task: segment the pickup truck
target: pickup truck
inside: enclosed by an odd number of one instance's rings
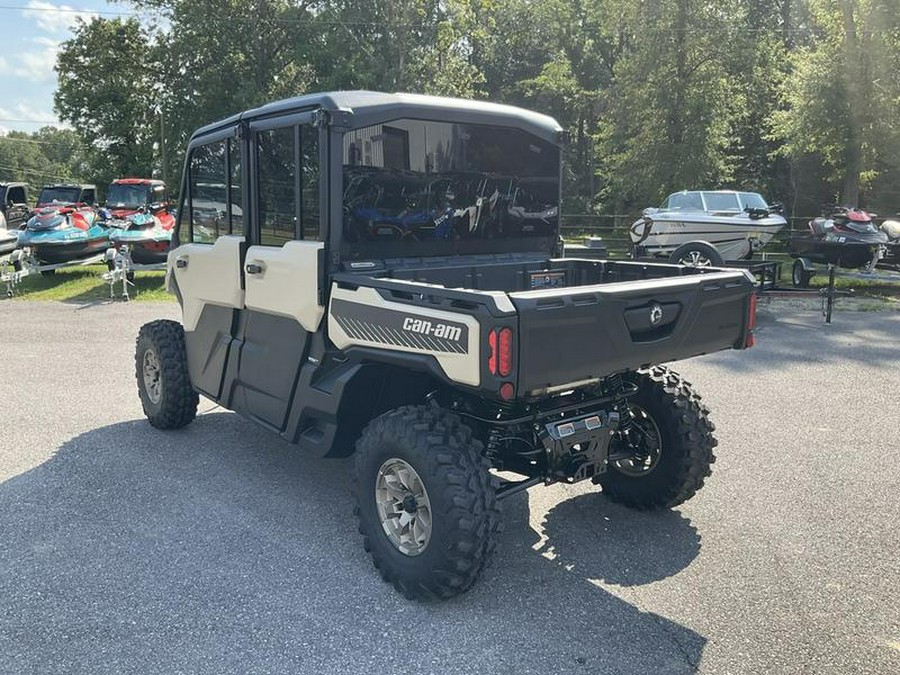
[[[469,589],[481,575],[494,550],[502,499],[532,486],[591,480],[611,499],[637,509],[669,508],[693,496],[709,474],[716,443],[707,410],[689,384],[661,363],[754,344],[755,298],[752,278],[743,270],[559,257],[560,178],[564,133],[553,118],[494,103],[400,94],[340,92],[302,96],[247,111],[196,131],[189,143],[166,285],[181,303],[183,322],[155,321],[143,326],[136,341],[136,376],[140,399],[151,424],[162,429],[182,428],[195,418],[200,394],[321,457],[355,456],[350,483],[360,532],[380,574],[410,599],[448,598]],[[222,185],[216,230],[207,228],[208,184]]]

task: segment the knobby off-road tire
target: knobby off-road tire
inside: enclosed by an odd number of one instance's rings
[[[478,580],[492,558],[501,524],[494,480],[482,455],[482,443],[472,438],[472,431],[454,415],[436,406],[406,406],[381,415],[368,425],[357,442],[352,484],[355,509],[364,543],[382,577],[409,599],[424,601],[449,598],[466,591]],[[412,475],[406,467],[412,468],[417,480],[412,491],[427,495],[419,501],[429,504],[430,529],[420,546],[412,545],[413,551],[402,552],[389,533],[392,521],[385,520],[379,511],[379,498],[384,503],[384,475],[393,472],[398,466],[407,478]],[[420,511],[415,517],[425,517]]]
[[[179,323],[168,320],[156,320],[141,327],[136,344],[136,374],[139,395],[145,415],[153,426],[160,429],[176,429],[184,427],[195,418],[199,400],[198,394],[191,386],[185,349],[183,328]]]
[[[610,462],[607,471],[598,479],[603,491],[611,500],[632,508],[644,510],[673,507],[688,500],[703,486],[705,478],[711,474],[711,465],[716,461],[712,450],[718,445],[713,435],[715,427],[708,417],[709,412],[689,384],[676,373],[664,367],[655,367],[630,374],[625,378],[638,385],[639,391],[629,400],[635,412],[644,420],[644,425],[659,436],[659,451],[654,463],[641,472],[628,465],[627,469],[621,462]],[[611,445],[611,454],[622,449],[623,439],[617,436]]]

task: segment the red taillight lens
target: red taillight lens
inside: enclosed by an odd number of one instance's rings
[[[747,336],[745,340],[745,348],[749,348],[755,346],[755,338],[754,331],[756,323],[757,295],[754,292],[750,297],[747,327]]]
[[[499,355],[498,359],[499,363],[498,372],[500,376],[508,376],[512,370],[512,330],[509,328],[502,328],[499,332]]]
[[[496,375],[497,373],[497,331],[492,329],[489,333],[489,343],[490,353],[488,363],[490,373]]]

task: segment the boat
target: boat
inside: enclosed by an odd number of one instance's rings
[[[659,208],[647,208],[629,230],[634,257],[667,256],[675,262],[709,263],[697,251],[706,254],[710,244],[723,260],[735,260],[752,257],[753,252],[765,246],[786,224],[779,205],[769,205],[759,193],[728,190],[702,191],[684,191],[670,194]],[[707,246],[686,246],[694,243]]]
[[[43,265],[54,265],[84,259],[105,251],[109,244],[109,232],[94,206],[95,189],[93,185],[56,185],[43,187],[38,198],[35,212],[18,235],[17,248],[28,250],[36,263]]]
[[[872,268],[884,254],[888,238],[888,233],[875,227],[871,215],[862,209],[846,206],[830,207],[822,217],[818,217],[809,222],[807,229],[793,234],[789,243],[789,252],[792,258],[807,263],[817,263],[852,269],[866,267]]]
[[[144,265],[164,263],[170,248],[175,219],[169,207],[165,184],[159,180],[136,178],[121,178],[113,181],[108,187],[105,214],[107,218],[110,245],[118,250],[126,245],[132,263]]]
[[[0,255],[4,255],[11,252],[16,248],[18,240],[18,230],[12,229],[8,229],[4,216],[0,212]]]

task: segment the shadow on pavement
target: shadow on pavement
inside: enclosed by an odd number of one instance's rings
[[[900,311],[864,312],[847,312],[835,314],[833,324],[825,324],[818,312],[794,312],[783,309],[776,311],[759,311],[756,346],[746,352],[725,351],[705,357],[707,362],[719,365],[734,372],[755,373],[803,364],[831,364],[849,361],[869,364],[873,366],[895,365],[900,355]]]
[[[528,495],[517,495],[504,502],[506,526],[493,567],[470,593],[444,604],[410,604],[379,579],[361,544],[348,495],[348,460],[315,460],[231,413],[205,414],[183,432],[158,432],[141,419],[96,429],[68,441],[45,463],[0,485],[0,670],[7,672],[291,672],[690,673],[699,665],[706,640],[688,628],[638,608],[589,582],[596,577],[621,585],[641,584],[675,574],[694,559],[700,540],[691,523],[675,512],[650,516],[628,512],[591,493],[559,504],[548,513],[546,525],[553,561],[536,549],[537,534],[528,524]]]
[[[550,510],[544,523],[544,531],[549,540],[543,549],[557,558],[561,564],[571,566],[574,573],[580,576],[622,586],[642,585],[667,578],[686,568],[700,552],[700,537],[688,519],[675,511],[635,512],[613,503],[598,492],[581,495],[562,502]]]

